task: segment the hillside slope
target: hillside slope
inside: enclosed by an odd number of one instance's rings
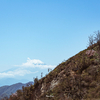
[[[80,52],[74,56],[64,62],[63,62],[60,64],[52,71],[47,75],[39,80],[36,77],[34,85],[32,85],[28,87],[25,87],[21,90],[23,91],[18,91],[16,95],[11,95],[9,99],[10,100],[83,100],[94,100],[99,98],[100,100],[100,55],[98,51],[99,46],[98,45],[97,43]]]

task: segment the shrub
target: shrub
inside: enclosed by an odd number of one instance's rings
[[[98,82],[94,81],[91,83],[90,82],[90,87],[96,87],[96,83]]]

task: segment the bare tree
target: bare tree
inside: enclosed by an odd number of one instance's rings
[[[43,72],[41,72],[41,79],[43,76]]]
[[[90,48],[90,45],[92,50],[92,47],[93,43],[94,45],[94,40],[93,35],[91,35],[87,38],[89,38],[89,44],[88,44]]]
[[[100,31],[98,30],[99,31],[95,32],[96,37],[95,35],[94,39],[96,42],[98,46],[97,50],[98,54],[98,58],[100,63]]]
[[[50,68],[48,68],[48,72],[52,71],[52,69]]]
[[[94,36],[94,40],[96,41],[96,43],[100,42],[100,34],[99,30],[96,32],[94,32],[96,36],[95,38]]]
[[[100,46],[100,31],[98,30],[97,32],[93,32],[95,33],[95,37],[92,35],[91,35],[87,38],[89,38],[89,44],[87,45],[91,46],[95,43],[99,44]]]

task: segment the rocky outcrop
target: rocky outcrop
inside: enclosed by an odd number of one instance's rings
[[[43,95],[46,91],[46,83],[42,83],[41,91],[41,95]]]
[[[51,81],[50,90],[51,90],[59,84],[59,80],[55,79]]]
[[[86,53],[88,56],[88,57],[95,56],[93,55],[97,52],[93,50],[93,49],[91,50],[87,50]]]

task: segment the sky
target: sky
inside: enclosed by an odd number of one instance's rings
[[[17,68],[13,72],[21,68],[21,72],[19,71],[20,73],[25,72],[25,74],[31,73],[33,72],[29,72],[28,68],[35,68],[34,72],[36,72],[39,70],[43,70],[41,69],[47,70],[48,67],[53,69],[63,61],[73,56],[79,52],[87,48],[88,42],[88,37],[90,34],[94,34],[94,32],[100,30],[100,1],[98,0],[0,0],[0,76],[5,77],[11,75],[12,72],[8,69]],[[20,76],[20,74],[16,73],[16,74]],[[40,73],[36,74],[40,76]],[[8,72],[6,71],[9,70]]]

